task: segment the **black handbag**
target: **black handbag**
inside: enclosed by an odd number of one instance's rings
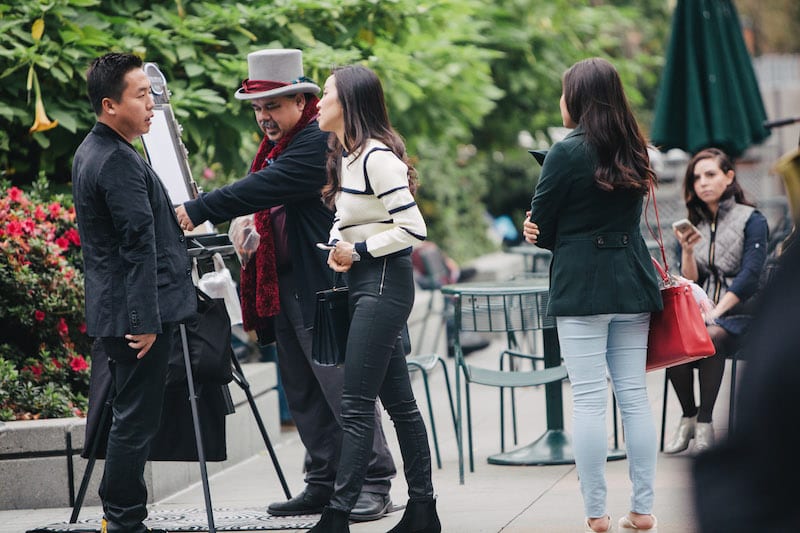
[[[198,456],[192,414],[182,355],[178,356],[183,379],[166,387],[159,430],[151,445],[148,459],[162,461],[198,461]],[[108,357],[103,348],[103,344],[96,339],[92,348],[92,363],[90,380],[89,407],[86,422],[85,443],[80,456],[89,460],[95,439],[99,439],[96,443],[95,458],[106,459],[108,435],[110,429],[111,413],[104,408],[104,403],[112,400],[108,397],[112,384],[112,380],[108,364]],[[202,439],[206,461],[223,461],[227,459],[226,448],[226,415],[234,413],[228,385],[197,385],[196,392],[199,421],[202,429]]]
[[[349,287],[333,287],[335,288],[317,292],[317,301],[312,344],[312,359],[316,364],[324,366],[339,366],[344,364],[348,334],[350,325],[350,316],[348,299],[349,295]]]
[[[223,385],[232,382],[232,363],[233,351],[231,343],[231,323],[224,299],[211,297],[196,287],[197,299],[197,312],[184,321],[194,382]],[[183,346],[179,327],[176,327],[173,355],[169,364],[167,383],[172,384],[186,379],[185,365],[183,357]]]

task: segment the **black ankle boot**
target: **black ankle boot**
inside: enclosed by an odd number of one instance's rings
[[[349,526],[349,513],[329,507],[325,507],[318,523],[307,532],[310,533],[350,533]]]
[[[387,533],[441,533],[441,526],[436,509],[436,500],[428,501],[409,501],[400,522]]]

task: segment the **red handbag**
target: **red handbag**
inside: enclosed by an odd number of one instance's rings
[[[677,285],[669,275],[654,192],[651,184],[651,189],[659,234],[657,239],[665,267],[664,269],[653,257],[653,263],[665,285],[661,290],[663,310],[651,314],[646,367],[647,372],[682,364],[698,359],[715,355],[715,349],[710,337],[698,304],[695,299],[690,285]]]

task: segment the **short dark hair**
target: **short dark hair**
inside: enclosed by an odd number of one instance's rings
[[[122,53],[109,53],[93,60],[86,73],[87,83],[87,91],[89,99],[95,114],[99,116],[102,111],[102,101],[105,97],[119,102],[126,87],[125,77],[129,71],[138,68],[142,68],[143,63],[141,58],[132,54]]]

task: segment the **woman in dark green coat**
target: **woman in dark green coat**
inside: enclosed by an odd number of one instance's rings
[[[560,105],[564,126],[574,130],[553,146],[546,156],[524,231],[526,240],[553,252],[550,277],[549,314],[556,316],[561,350],[568,372],[574,396],[573,445],[586,514],[585,531],[602,533],[611,529],[611,519],[606,508],[605,466],[607,451],[607,372],[611,378],[623,419],[633,492],[631,510],[619,521],[620,529],[655,530],[656,518],[652,515],[657,448],[655,427],[646,391],[645,366],[650,313],[662,307],[657,277],[639,228],[643,200],[656,176],[650,166],[646,143],[633,116],[616,69],[604,59],[594,58],[575,63],[564,75]]]

